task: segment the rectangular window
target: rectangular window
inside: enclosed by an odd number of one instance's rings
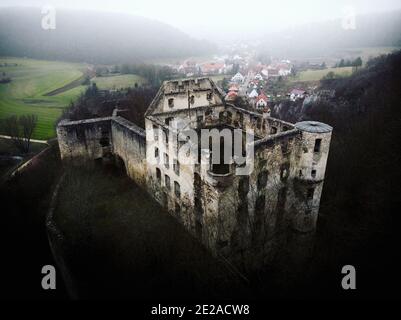
[[[312,170],[311,173],[312,178],[315,178],[316,176],[316,170]]]
[[[167,130],[163,130],[165,140],[165,144],[168,145],[169,143],[169,131]]]
[[[169,100],[168,98],[168,104],[169,108],[173,108],[174,106],[174,98],[170,98]]]
[[[171,190],[170,177],[167,175],[165,175],[165,185],[168,190]]]
[[[169,168],[169,158],[168,154],[164,153],[164,164],[167,169]]]
[[[159,168],[156,168],[156,175],[158,183],[161,184],[161,172]]]
[[[178,198],[180,198],[181,194],[180,185],[176,180],[174,183],[174,188],[175,196]]]
[[[270,134],[276,134],[277,132],[277,128],[272,126],[270,132]]]
[[[155,158],[159,158],[159,150],[156,146],[155,151]]]
[[[157,141],[158,141],[159,134],[159,130],[158,126],[154,125],[153,126],[154,140]]]
[[[175,158],[173,165],[174,172],[179,176],[180,174],[180,164],[178,160],[176,159]]]
[[[314,152],[320,152],[321,144],[322,139],[316,139],[315,141]]]

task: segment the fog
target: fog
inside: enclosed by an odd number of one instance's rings
[[[400,0],[372,0],[368,1],[358,0],[342,0],[332,1],[310,0],[299,1],[293,0],[282,0],[278,1],[256,0],[251,1],[225,0],[221,1],[211,0],[200,0],[196,1],[174,0],[167,1],[157,0],[138,1],[132,0],[89,0],[85,1],[79,0],[22,0],[16,1],[2,0],[0,6],[38,6],[51,5],[57,8],[87,9],[103,11],[128,13],[145,17],[167,23],[194,37],[217,41],[229,41],[237,39],[257,38],[261,35],[283,30],[287,28],[308,23],[337,19],[343,17],[346,10],[353,12],[357,15],[378,12],[389,11],[401,8]]]

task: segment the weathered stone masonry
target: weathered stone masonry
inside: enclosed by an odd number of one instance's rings
[[[112,117],[77,121],[63,121],[56,127],[62,159],[99,159],[112,156],[123,162],[128,175],[147,190],[157,201],[181,221],[189,231],[200,239],[212,252],[231,256],[237,254],[258,254],[264,262],[272,254],[273,238],[290,230],[303,233],[315,231],[330,143],[332,128],[326,124],[310,121],[292,124],[228,104],[224,102],[224,93],[208,78],[165,82],[145,114],[145,130],[116,114]],[[179,141],[172,139],[189,129],[199,130],[208,128],[241,129],[244,133],[252,129],[254,133],[254,171],[248,176],[235,176],[236,164],[217,166],[210,164],[211,150],[199,150],[201,162],[190,164],[180,163],[178,157]]]
[[[70,160],[75,161],[91,159],[93,160],[100,159],[110,156],[116,157],[123,162],[128,176],[130,177],[143,187],[146,187],[146,140],[145,131],[141,128],[123,118],[118,116],[104,118],[74,121],[62,121],[58,124],[57,133],[62,160]]]

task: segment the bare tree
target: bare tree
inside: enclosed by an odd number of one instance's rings
[[[25,152],[29,152],[31,139],[32,136],[37,124],[38,118],[36,115],[31,114],[29,115],[24,115],[19,118],[19,123],[22,129]]]
[[[10,136],[11,139],[16,148],[18,148],[22,153],[28,153],[30,149],[31,138],[35,128],[38,120],[36,115],[30,114],[32,115],[25,115],[18,117],[14,115],[7,118],[2,121],[2,130],[6,135]]]

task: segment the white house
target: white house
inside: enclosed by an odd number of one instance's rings
[[[278,72],[279,76],[289,76],[287,75],[291,74],[291,68],[280,68]]]
[[[243,75],[239,72],[237,74],[232,77],[231,81],[237,83],[243,83],[245,79]]]
[[[263,68],[261,71],[261,75],[266,79],[268,79],[269,75],[269,72],[267,68]]]
[[[260,81],[264,80],[263,79],[262,75],[259,73],[255,75],[254,79]]]
[[[263,93],[261,93],[256,99],[256,107],[259,109],[265,109],[263,108],[267,107],[268,101],[268,97]]]
[[[249,93],[248,97],[252,99],[257,98],[259,95],[256,89],[254,89]]]

